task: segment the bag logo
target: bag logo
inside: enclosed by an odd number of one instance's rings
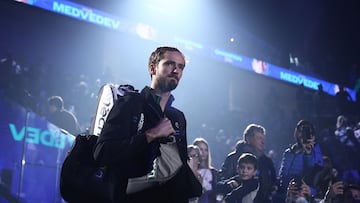
[[[140,117],[138,124],[137,129],[138,132],[142,130],[144,123],[144,114],[142,113],[141,112]]]

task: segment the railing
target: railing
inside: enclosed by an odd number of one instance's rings
[[[46,120],[46,119],[4,97],[0,97],[0,166],[0,202],[52,202],[56,203],[65,201],[61,197],[59,190],[59,179],[62,163],[74,140],[74,136],[62,130]]]

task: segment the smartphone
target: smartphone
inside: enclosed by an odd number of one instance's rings
[[[296,186],[297,190],[301,190],[302,183],[302,179],[303,179],[301,175],[297,174],[294,176],[295,188]]]

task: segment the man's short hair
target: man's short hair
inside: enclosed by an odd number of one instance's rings
[[[256,124],[252,124],[248,125],[244,131],[243,138],[245,140],[249,137],[253,137],[255,133],[256,132],[260,132],[264,134],[265,134],[266,131],[264,127],[260,125]]]
[[[62,98],[63,97],[57,96],[52,96],[48,98],[48,103],[49,105],[53,105],[54,106],[60,110],[62,110],[64,107],[64,102]]]
[[[254,166],[255,170],[258,168],[258,162],[256,156],[250,153],[242,153],[237,162],[238,168],[240,165],[240,164],[244,163],[248,164],[252,164]]]
[[[150,54],[148,65],[150,66],[152,64],[157,65],[160,61],[160,60],[164,58],[164,53],[167,51],[175,51],[181,53],[184,58],[186,58],[185,57],[181,51],[178,48],[174,47],[164,46],[160,46],[162,47],[159,47]]]

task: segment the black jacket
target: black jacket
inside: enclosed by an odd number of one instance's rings
[[[276,171],[273,163],[271,159],[264,154],[260,154],[255,151],[253,147],[245,143],[240,143],[237,147],[236,151],[230,153],[226,158],[224,162],[220,171],[220,179],[226,179],[231,178],[237,174],[237,161],[242,153],[251,153],[257,156],[258,164],[258,171],[259,175],[258,175],[260,183],[260,189],[258,193],[257,201],[265,203],[270,201],[269,199],[274,186],[276,185]]]
[[[257,191],[259,187],[259,182],[257,178],[252,178],[248,180],[241,180],[238,174],[235,176],[225,180],[219,181],[217,184],[217,192],[224,195],[224,199],[225,199],[227,203],[239,203],[243,202],[243,198],[253,192],[257,193]],[[236,181],[239,185],[238,187],[234,188],[227,184],[230,181]]]
[[[100,135],[95,149],[94,156],[97,161],[112,168],[117,178],[117,199],[121,201],[125,198],[127,183],[127,178],[143,176],[152,170],[152,165],[153,161],[160,153],[160,138],[148,144],[145,135],[145,131],[155,126],[165,116],[171,120],[173,126],[177,133],[175,135],[180,157],[183,163],[183,167],[177,176],[183,176],[182,178],[174,177],[176,184],[167,187],[167,193],[171,194],[174,189],[182,191],[182,198],[188,198],[196,194],[190,194],[194,192],[201,195],[201,186],[195,185],[195,190],[189,190],[188,182],[189,178],[183,178],[186,176],[196,179],[187,164],[187,151],[186,122],[184,114],[177,109],[171,106],[173,99],[171,95],[163,113],[159,104],[159,97],[153,94],[149,87],[145,87],[140,93],[128,93],[118,99],[111,110]],[[149,201],[152,202],[151,198],[145,194],[141,195]],[[161,187],[156,191],[161,191]],[[196,190],[199,186],[200,190]]]

